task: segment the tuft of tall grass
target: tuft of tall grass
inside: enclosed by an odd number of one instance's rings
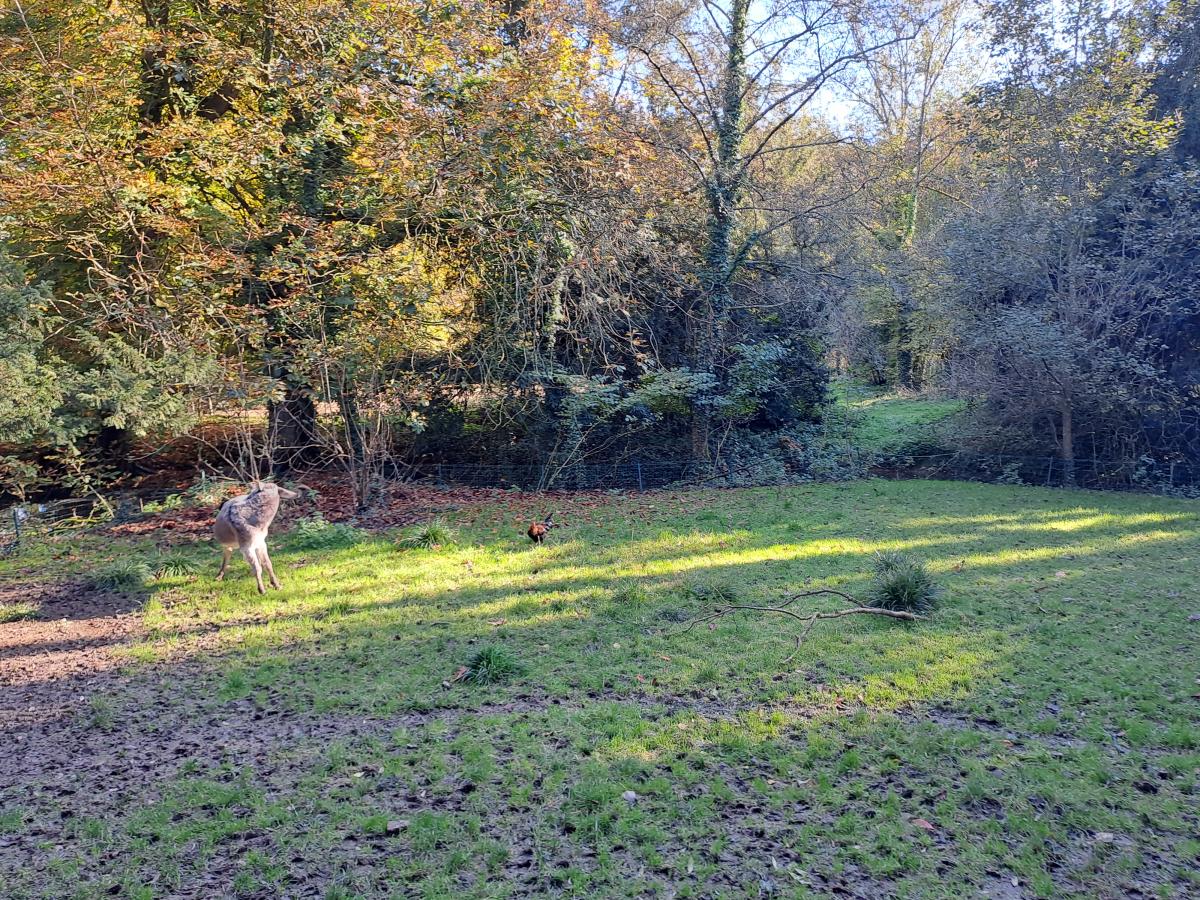
[[[429,549],[453,544],[457,536],[456,530],[442,520],[436,519],[430,522],[413,528],[409,530],[397,540],[397,546],[402,549]]]
[[[182,578],[197,574],[200,568],[198,563],[184,552],[177,550],[171,550],[163,553],[159,556],[154,565],[154,576],[159,579],[168,578]]]
[[[737,586],[731,582],[719,580],[698,580],[687,583],[682,590],[686,599],[708,605],[726,605],[736,603],[741,596],[741,592]]]
[[[39,608],[37,604],[26,602],[0,604],[0,624],[19,621],[36,617]]]
[[[468,663],[460,680],[468,684],[481,685],[491,684],[524,674],[525,668],[513,652],[502,646],[487,646],[477,652]]]
[[[103,590],[126,591],[139,590],[145,587],[154,575],[151,568],[145,561],[138,559],[124,559],[116,561],[97,570],[92,574],[89,580],[92,587]]]
[[[298,520],[286,539],[290,548],[304,550],[327,550],[347,548],[362,542],[367,536],[363,531],[346,523],[330,523],[320,513]]]
[[[874,575],[868,589],[866,605],[877,608],[917,614],[928,613],[935,608],[941,592],[923,563],[899,552],[891,551],[876,554]]]

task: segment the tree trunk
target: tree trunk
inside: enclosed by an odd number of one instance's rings
[[[706,186],[710,209],[701,299],[693,321],[693,354],[695,371],[711,376],[716,391],[717,365],[723,333],[731,305],[731,286],[737,264],[733,247],[734,233],[737,223],[737,204],[744,177],[741,154],[745,133],[743,110],[747,78],[745,52],[749,0],[733,0],[723,82],[721,118],[718,124],[714,168]],[[710,445],[712,410],[707,397],[699,397],[693,405],[691,436],[691,453],[694,467],[705,472],[711,466]]]
[[[1067,487],[1074,487],[1076,482],[1072,408],[1068,403],[1061,408],[1061,436],[1060,453],[1063,464],[1063,484]]]
[[[270,403],[268,409],[268,423],[270,462],[273,475],[281,476],[312,457],[312,452],[316,444],[316,405],[309,389],[305,386],[288,382],[283,400]]]

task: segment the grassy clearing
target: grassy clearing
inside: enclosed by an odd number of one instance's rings
[[[890,393],[880,389],[838,378],[832,384],[832,391],[838,404],[856,414],[855,436],[857,445],[881,453],[909,453],[915,448],[936,443],[935,428],[965,409],[965,402],[955,399],[938,399],[911,393]]]
[[[230,892],[245,896],[294,896],[316,860],[325,896],[499,897],[516,895],[729,897],[820,896],[843,890],[862,896],[1194,896],[1200,892],[1200,742],[1195,575],[1200,558],[1200,516],[1194,504],[1155,498],[954,483],[874,482],[565,502],[552,543],[534,548],[521,533],[538,500],[458,514],[455,543],[406,551],[388,535],[316,547],[306,535],[281,538],[272,554],[285,588],[260,598],[244,569],[222,586],[205,577],[162,577],[143,614],[152,637],[131,652],[130,662],[170,661],[204,650],[218,669],[213,716],[245,708],[294,711],[354,724],[333,740],[280,739],[265,758],[193,760],[169,778],[151,774],[147,800],[118,813],[76,821],[46,867],[0,879],[3,894],[159,897],[193,887],[222,861],[232,867]],[[920,625],[847,619],[820,623],[790,666],[781,663],[793,648],[787,623],[747,615],[679,636],[681,624],[716,603],[770,601],[793,589],[831,587],[864,597],[877,553],[890,550],[923,559],[943,591],[934,620]],[[97,731],[121,730],[121,701],[99,700],[90,711]],[[0,834],[39,817],[22,808],[0,814]],[[76,542],[75,565],[115,548]],[[497,677],[455,677],[482,665]]]

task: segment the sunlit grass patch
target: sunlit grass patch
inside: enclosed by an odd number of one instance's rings
[[[36,603],[21,601],[0,604],[0,624],[19,621],[36,617],[39,608]]]

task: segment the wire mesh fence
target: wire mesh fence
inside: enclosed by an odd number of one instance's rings
[[[1130,460],[1079,458],[1068,461],[1056,456],[1034,455],[993,455],[958,451],[880,457],[872,467],[873,474],[896,477],[984,481],[999,483],[1035,485],[1050,487],[1142,492],[1189,497],[1200,497],[1200,464],[1181,460],[1157,460],[1146,457]]]
[[[1029,455],[996,455],[953,452],[880,455],[848,447],[835,458],[790,465],[776,458],[747,460],[719,457],[701,471],[690,461],[634,458],[577,462],[561,465],[528,462],[503,464],[424,462],[394,467],[391,480],[438,487],[507,488],[525,490],[615,490],[632,491],[790,484],[872,477],[895,479],[927,478],[1117,491],[1134,491],[1200,499],[1200,463],[1184,461],[1075,459],[1070,467],[1060,457]],[[19,504],[0,511],[0,553],[14,550],[26,534],[52,529],[62,522],[96,517],[99,501],[87,496],[37,504]],[[112,498],[105,513],[120,521],[137,517],[148,503],[170,496],[169,488]]]
[[[631,458],[601,462],[582,462],[556,467],[540,464],[418,463],[407,468],[405,477],[417,483],[475,487],[514,487],[524,489],[604,489],[649,490],[669,487],[722,486],[840,480],[858,476],[894,478],[937,478],[1067,488],[1133,491],[1200,497],[1200,464],[1183,461],[1076,459],[1069,465],[1057,456],[980,454],[959,451],[950,452],[881,455],[849,448],[833,460],[814,465],[792,465],[775,460],[745,460],[718,458],[702,471],[688,461]]]

